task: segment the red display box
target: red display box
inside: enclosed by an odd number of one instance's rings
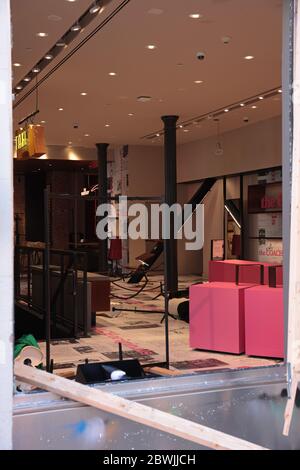
[[[245,294],[254,284],[244,284],[238,285],[231,283],[214,282],[200,285],[195,285],[190,288],[190,346],[194,349],[200,349],[237,354],[245,353]]]
[[[266,263],[262,263],[250,261],[238,260],[227,260],[223,261],[210,261],[209,266],[209,282],[235,282],[236,276],[236,266],[240,266],[240,275],[239,273],[240,282],[243,283],[260,284],[260,269],[259,265],[263,265],[265,269],[264,270],[264,284],[268,284],[269,280],[269,268],[273,264]],[[282,284],[283,280],[283,272],[282,267],[277,273],[278,284]]]
[[[246,354],[250,356],[256,356],[276,358],[284,358],[284,313],[283,288],[270,288],[266,286],[257,286],[245,291],[245,327],[246,349]]]

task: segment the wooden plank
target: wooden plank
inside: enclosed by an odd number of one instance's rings
[[[18,380],[25,382],[64,397],[98,409],[105,412],[114,414],[130,420],[176,436],[180,438],[185,439],[200,445],[217,450],[267,450],[257,445],[184,419],[126,399],[59,377],[34,368],[22,365],[15,365],[15,375]]]
[[[284,420],[284,424],[283,435],[287,437],[289,436],[290,428],[292,420],[295,403],[296,396],[298,387],[298,383],[299,379],[298,374],[297,374],[292,382],[291,391],[291,396],[287,403],[285,411]]]
[[[156,374],[160,376],[180,376],[185,375],[188,373],[175,370],[172,370],[159,367],[143,367],[144,371],[148,373],[151,373]]]

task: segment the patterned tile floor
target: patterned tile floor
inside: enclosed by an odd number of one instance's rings
[[[138,358],[142,364],[165,362],[165,325],[161,323],[164,301],[163,297],[153,300],[160,292],[161,276],[152,276],[144,291],[134,298],[128,300],[128,297],[138,291],[143,284],[139,286],[129,285],[122,281],[118,281],[112,285],[112,307],[153,310],[153,313],[123,312],[97,312],[97,324],[89,338],[82,338],[75,340],[53,342],[51,349],[51,356],[54,360],[56,368],[73,368],[87,359],[91,362],[100,362],[118,359],[118,342],[123,344],[124,358]],[[171,365],[174,370],[181,370],[185,373],[201,370],[206,370],[230,368],[230,369],[265,366],[275,364],[277,361],[261,358],[256,358],[196,350],[192,350],[189,345],[189,324],[169,317],[170,359]],[[200,280],[193,276],[186,276],[180,278],[179,288],[184,288]],[[40,343],[41,349],[45,353],[45,343]]]

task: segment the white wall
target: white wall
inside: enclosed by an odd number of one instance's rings
[[[179,146],[178,153],[178,182],[183,182],[199,180],[209,177],[226,175],[279,166],[282,164],[282,149],[281,145],[282,139],[281,116],[280,116],[222,134],[222,142],[224,150],[224,156],[215,156],[214,152],[217,139],[213,137],[199,141]]]
[[[12,446],[12,405],[13,383],[13,373],[12,369],[13,361],[12,349],[13,343],[13,178],[12,165],[13,161],[12,140],[12,114],[11,91],[11,41],[10,18],[10,0],[0,0],[0,150],[1,160],[0,183],[0,251],[1,255],[0,270],[0,449],[9,450]]]

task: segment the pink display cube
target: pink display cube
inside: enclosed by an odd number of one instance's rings
[[[190,289],[190,346],[195,349],[202,349],[237,354],[245,353],[245,327],[244,304],[244,292],[254,285],[249,284],[237,285],[233,283],[223,283],[215,282],[205,284],[192,286]]]
[[[264,286],[257,286],[245,291],[245,324],[246,346],[246,354],[252,356],[258,356],[276,358],[284,358],[284,317],[283,294],[283,288],[271,288]]]
[[[238,260],[227,260],[223,261],[210,261],[209,266],[209,282],[235,282],[236,277],[236,266],[239,265],[240,267],[240,274],[239,278],[241,283],[247,283],[260,284],[260,269],[258,265],[259,264],[264,266],[264,284],[268,284],[269,276],[269,268],[273,264],[266,263],[262,263],[250,261]],[[277,270],[277,276],[278,284],[282,284],[283,273],[282,268]]]

